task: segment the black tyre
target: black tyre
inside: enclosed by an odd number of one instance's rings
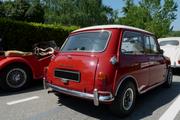
[[[172,86],[173,74],[172,68],[169,68],[168,71],[168,73],[166,77],[166,83],[165,81],[164,85],[166,88],[170,88]]]
[[[0,77],[1,78],[0,81],[0,85],[3,90],[10,91],[18,91],[24,89],[29,83],[29,82],[31,79],[32,78],[29,70],[25,67],[21,65],[11,65],[13,66],[9,66],[2,71]]]
[[[134,110],[136,98],[136,90],[135,85],[131,82],[127,82],[123,84],[119,90],[116,97],[115,98],[115,99],[110,107],[110,109],[112,112],[113,113],[118,116],[120,117],[124,117],[128,115]]]

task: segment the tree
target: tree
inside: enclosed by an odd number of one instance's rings
[[[26,12],[25,15],[25,19],[30,22],[36,22],[41,23],[39,22],[43,23],[44,21],[44,9],[42,5],[41,6],[40,2],[36,2],[35,4],[34,2]]]
[[[29,7],[30,7],[29,3],[25,0],[15,0],[13,4],[13,8],[11,10],[11,15],[12,19],[19,20],[20,20],[24,21],[25,19],[25,14]]]
[[[13,2],[9,1],[5,2],[4,2],[0,5],[1,11],[1,17],[4,17],[11,18],[12,14],[11,15],[11,11],[13,7]]]
[[[45,18],[46,16],[46,21],[51,23],[52,22],[59,23],[67,25],[75,25],[84,27],[85,26],[103,24],[107,24],[111,22],[114,14],[113,13],[113,9],[102,4],[102,0],[45,0],[44,2],[46,5],[46,13]]]
[[[127,0],[124,2],[126,2],[125,6],[123,9],[124,17],[120,18],[118,22],[118,23],[122,24],[129,25],[145,29],[154,33],[159,37],[160,37],[167,34],[172,30],[171,25],[171,24],[176,18],[177,7],[177,3],[174,2],[174,0],[164,0],[162,3],[162,0],[143,0],[138,3],[139,4],[134,4],[133,0]]]
[[[164,37],[179,37],[180,35],[180,31],[173,31],[171,32],[167,35]]]
[[[0,1],[0,17],[4,17],[4,10],[3,3],[4,2]]]
[[[34,22],[44,22],[44,8],[41,4],[40,0],[16,0],[12,1],[7,1],[0,3],[0,17],[5,17],[11,19],[23,21]]]

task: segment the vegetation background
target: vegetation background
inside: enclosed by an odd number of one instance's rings
[[[4,28],[1,26],[6,23],[4,21],[8,19],[12,21],[23,21],[25,26],[34,26],[40,31],[47,26],[52,26],[48,28],[51,29],[51,27],[53,32],[56,25],[56,30],[63,28],[59,26],[69,26],[71,29],[71,26],[79,26],[74,28],[84,27],[88,26],[106,24],[121,24],[128,25],[144,29],[155,33],[157,37],[176,36],[180,36],[180,31],[173,31],[173,27],[171,27],[172,21],[176,20],[177,14],[177,10],[178,4],[173,0],[142,0],[137,3],[134,2],[134,0],[123,0],[125,4],[121,11],[114,10],[109,6],[103,4],[102,0],[0,0],[0,17],[4,23],[0,24],[1,32],[1,36],[6,36],[4,39],[6,39],[7,44],[9,44],[7,41],[11,39],[18,41],[22,38],[25,39],[29,39],[26,37],[17,37],[19,38],[13,37],[7,38],[7,34],[7,33],[3,32],[2,28],[6,30],[6,32],[11,32],[11,35],[16,33],[27,35],[27,31],[34,33],[33,29],[23,30],[17,27],[20,32],[17,31],[17,29],[9,30],[10,26],[15,25],[8,21],[6,25],[8,27]],[[50,37],[51,33],[46,32],[46,36],[43,31],[41,37],[45,39],[53,39]],[[67,36],[63,34],[60,40],[64,40]],[[36,41],[37,37],[33,37],[35,38],[31,41]],[[123,16],[118,16],[120,11]],[[34,24],[39,22],[41,25]],[[58,38],[52,37],[55,39],[60,39]],[[40,34],[42,32],[36,32]],[[32,24],[27,24],[29,22]],[[33,36],[38,36],[37,34]],[[32,38],[32,36],[27,36]],[[16,31],[17,32],[12,32],[12,31]],[[17,28],[13,27],[11,28]]]

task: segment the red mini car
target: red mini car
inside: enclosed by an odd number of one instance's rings
[[[120,25],[106,25],[102,26],[98,26],[83,28],[72,32],[69,36],[58,54],[51,61],[49,66],[46,71],[45,80],[45,86],[52,88],[52,92],[65,94],[86,99],[93,100],[95,105],[97,106],[101,103],[108,103],[112,112],[120,116],[126,116],[133,110],[135,106],[135,102],[137,94],[141,94],[146,92],[153,88],[163,84],[170,87],[172,80],[172,72],[170,68],[170,60],[163,56],[163,52],[160,48],[155,36],[151,33],[147,31],[140,29],[132,27]]]
[[[49,64],[51,58],[54,53],[55,43],[52,41],[48,41],[50,42],[42,42],[34,45],[34,52],[28,52],[14,51],[16,50],[10,51],[0,51],[0,87],[5,90],[12,91],[16,91],[25,88],[32,79],[39,79],[43,78],[44,74],[44,67],[47,67]]]

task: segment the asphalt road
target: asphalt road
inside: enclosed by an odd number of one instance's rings
[[[65,97],[57,97],[53,94],[47,94],[47,90],[43,90],[42,84],[42,80],[38,82],[34,82],[29,89],[20,92],[10,93],[0,90],[0,120],[99,120],[97,119],[106,120],[119,120],[121,119],[111,114],[108,108],[108,106],[104,105],[100,105],[99,107],[95,107],[92,102],[79,99],[67,96]],[[123,120],[160,120],[158,119],[164,120],[164,118],[169,119],[170,115],[175,113],[174,120],[180,120],[180,110],[179,106],[180,100],[178,101],[177,99],[180,94],[180,71],[178,74],[174,75],[172,88],[167,89],[161,86],[145,94],[141,95],[137,98],[137,102],[135,111],[131,115]]]

